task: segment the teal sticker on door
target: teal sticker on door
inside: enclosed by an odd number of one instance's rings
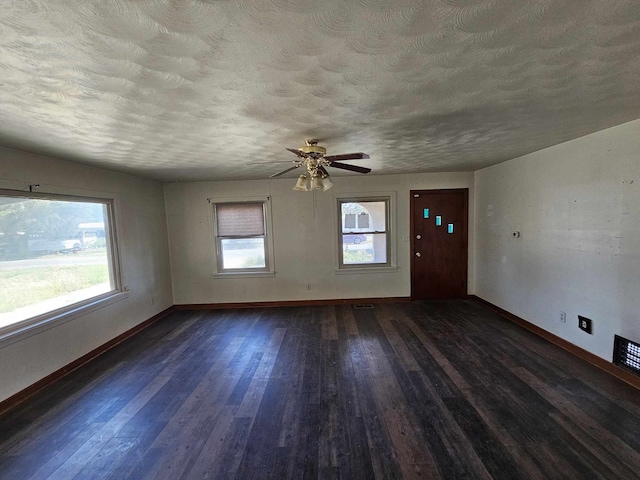
[[[441,216],[436,216],[435,219],[435,225],[437,226],[441,226],[442,224],[442,220]]]
[[[447,232],[448,234],[452,234],[454,231],[454,225],[452,224],[448,224],[447,228]]]
[[[428,208],[424,208],[423,211],[424,219],[428,219],[429,217],[429,210]]]

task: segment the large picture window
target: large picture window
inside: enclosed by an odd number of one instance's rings
[[[383,267],[391,265],[390,197],[379,197],[375,198],[338,198],[339,222],[339,268],[344,269],[355,267]]]
[[[272,262],[267,220],[267,200],[259,201],[223,202],[214,202],[214,232],[216,244],[217,273],[256,273],[272,271]]]
[[[42,317],[53,312],[60,313],[99,298],[105,297],[119,289],[112,217],[112,203],[108,200],[59,196],[9,191],[0,191],[0,330],[36,317]]]

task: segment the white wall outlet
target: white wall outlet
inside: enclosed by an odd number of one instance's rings
[[[515,238],[520,238],[521,234],[519,231],[514,231],[513,233],[512,231],[512,236]]]
[[[564,323],[566,323],[566,312],[562,311],[561,310],[559,317],[560,321]]]
[[[306,284],[306,290],[311,290],[311,284],[309,283],[310,284]]]

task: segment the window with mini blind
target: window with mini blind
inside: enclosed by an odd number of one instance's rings
[[[249,273],[268,273],[273,272],[273,263],[272,259],[268,220],[269,216],[268,199],[257,201],[214,202],[214,232],[216,247],[216,265],[217,273],[227,274],[232,273],[244,274]]]

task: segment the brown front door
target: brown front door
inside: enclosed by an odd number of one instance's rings
[[[461,298],[467,296],[467,260],[468,189],[449,189],[447,190],[427,190],[411,191],[411,250],[412,254],[411,269],[411,299],[442,299]]]

